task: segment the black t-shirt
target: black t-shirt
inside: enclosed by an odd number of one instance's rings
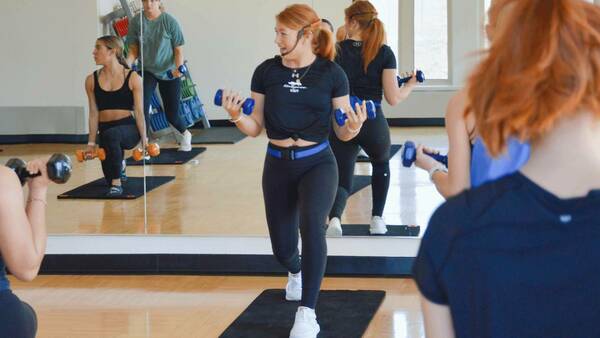
[[[414,277],[422,294],[432,302],[449,305],[457,337],[470,338],[571,337],[600,337],[600,190],[591,191],[585,198],[559,199],[518,172],[493,182],[488,183],[450,199],[435,212],[430,221],[413,268]]]
[[[350,94],[363,99],[381,101],[383,94],[382,78],[384,69],[397,69],[396,57],[389,46],[383,44],[376,56],[367,67],[367,73],[364,72],[362,51],[363,47],[363,42],[348,39],[340,42],[339,43],[335,62],[342,67],[347,75],[350,85]]]
[[[251,90],[265,95],[264,111],[267,134],[270,139],[300,138],[308,141],[321,142],[327,139],[331,126],[333,108],[331,99],[347,95],[349,91],[347,78],[343,70],[334,62],[318,57],[312,65],[294,70],[283,65],[280,56],[265,61],[257,67],[252,78]]]

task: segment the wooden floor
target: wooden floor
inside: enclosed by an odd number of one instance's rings
[[[287,279],[278,277],[164,276],[39,276],[33,283],[21,283],[11,279],[14,291],[19,297],[33,306],[38,316],[38,338],[86,338],[90,337],[173,338],[193,337],[198,338],[218,337],[260,292],[268,288],[283,288]],[[424,336],[419,300],[414,282],[408,279],[325,278],[322,289],[378,289],[387,291],[384,302],[371,323],[364,337],[369,338],[419,338]]]
[[[49,190],[48,217],[48,233],[54,234],[155,234],[263,236],[267,234],[261,188],[261,175],[267,139],[264,135],[257,138],[247,138],[234,145],[207,145],[208,150],[186,165],[175,165],[145,166],[146,175],[168,175],[177,176],[175,180],[148,193],[145,199],[119,201],[97,200],[56,200],[57,195],[98,178],[102,176],[99,160],[75,164],[72,179],[65,185],[51,185]],[[400,156],[396,155],[391,161],[391,184],[384,216],[388,224],[409,224],[425,226],[432,212],[443,200],[430,182],[426,172],[414,168],[406,169],[401,166]],[[409,139],[443,149],[448,146],[443,128],[392,128],[392,144],[400,144]],[[34,145],[1,146],[0,163],[16,156],[26,160],[56,152],[73,154],[78,145]],[[348,223],[369,223],[371,208],[371,187],[369,186],[350,198],[342,221]],[[129,176],[142,176],[145,168],[131,166],[126,169]],[[356,174],[370,174],[371,166],[367,164],[357,164]]]

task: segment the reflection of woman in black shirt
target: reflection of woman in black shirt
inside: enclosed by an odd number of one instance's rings
[[[145,123],[142,108],[142,86],[141,79],[138,74],[129,69],[123,55],[123,44],[119,37],[112,36],[103,36],[97,40],[93,54],[96,64],[104,66],[86,78],[85,86],[89,104],[89,135],[87,153],[93,152],[96,146],[96,139],[98,135],[100,146],[106,151],[106,158],[102,163],[102,169],[107,183],[110,187],[106,195],[112,197],[122,195],[123,190],[121,181],[126,179],[125,172],[124,150],[133,148],[141,141],[144,148],[147,144]],[[135,119],[132,115],[133,110],[135,114]]]
[[[376,10],[369,1],[357,1],[345,10],[345,31],[349,38],[338,44],[338,54],[335,60],[345,71],[350,85],[350,94],[362,100],[373,100],[377,108],[376,118],[366,121],[360,133],[351,142],[343,142],[332,134],[330,138],[332,148],[337,161],[339,172],[339,185],[334,205],[329,215],[330,219],[327,234],[331,236],[342,236],[342,230],[340,220],[351,188],[357,154],[361,148],[368,154],[373,168],[372,175],[372,191],[373,205],[370,232],[374,234],[383,234],[388,231],[382,217],[390,181],[389,164],[390,142],[390,131],[381,107],[382,95],[390,105],[396,105],[405,99],[412,91],[416,83],[415,76],[404,87],[398,88],[396,73],[396,57],[390,48],[384,44],[385,38],[383,23],[378,19]]]
[[[338,179],[336,163],[327,139],[331,129],[333,109],[342,108],[348,113],[348,119],[342,128],[333,122],[333,129],[340,139],[349,140],[358,133],[366,116],[364,107],[355,106],[356,113],[349,107],[348,82],[343,70],[333,62],[335,50],[331,33],[320,28],[320,19],[311,7],[304,5],[292,5],[277,15],[276,32],[276,42],[282,55],[265,61],[256,68],[252,81],[252,97],[256,102],[252,115],[246,116],[240,112],[242,97],[225,90],[223,98],[223,106],[241,131],[251,136],[258,136],[265,126],[269,140],[262,181],[266,213],[273,250],[276,257],[289,271],[289,279],[286,288],[286,300],[301,300],[290,337],[316,336],[319,330],[314,311],[326,263],[325,220],[334,199]],[[298,251],[298,226],[302,237],[302,260]]]

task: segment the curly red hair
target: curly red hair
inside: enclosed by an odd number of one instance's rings
[[[511,5],[509,13],[503,17],[502,29],[495,32],[493,42],[487,55],[470,76],[468,83],[469,106],[465,112],[474,114],[478,131],[492,155],[497,155],[502,152],[509,137],[516,136],[522,140],[535,140],[551,130],[557,120],[582,111],[590,111],[600,118],[600,7],[579,0],[496,0],[490,10],[490,24],[497,25],[494,21],[504,6]]]

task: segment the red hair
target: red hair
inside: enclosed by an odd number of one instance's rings
[[[362,32],[363,48],[362,52],[363,60],[363,69],[366,74],[369,65],[377,55],[385,40],[385,29],[382,21],[377,18],[378,14],[375,7],[368,1],[354,1],[352,5],[345,9],[346,21],[354,20],[357,22]]]
[[[503,20],[502,29],[496,32],[489,53],[473,72],[468,81],[468,93],[470,105],[464,113],[473,112],[477,129],[492,155],[498,155],[503,149],[509,136],[516,136],[523,140],[536,140],[551,129],[558,119],[572,115],[583,110],[590,111],[600,118],[600,7],[578,0],[496,0],[490,12],[490,19],[495,20],[493,13],[499,13],[503,6],[511,5],[510,11]],[[490,21],[493,26],[497,23]]]
[[[335,57],[334,39],[332,34],[329,30],[321,29],[321,20],[316,12],[310,6],[303,4],[294,4],[287,7],[275,17],[277,21],[290,29],[299,30],[304,29],[304,32],[310,31],[313,33],[312,48],[314,53],[319,56],[333,61]]]

